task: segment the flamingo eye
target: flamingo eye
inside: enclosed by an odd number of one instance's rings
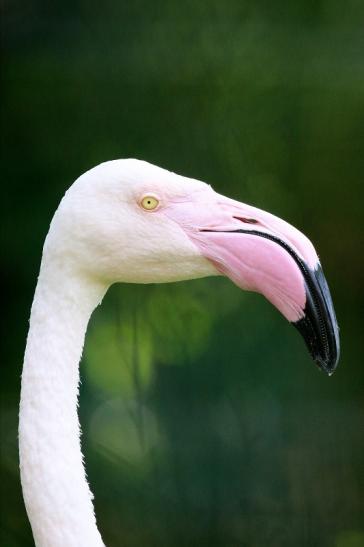
[[[148,196],[143,197],[141,201],[141,206],[146,210],[153,210],[157,208],[159,204],[159,200],[155,197],[150,195],[146,195]]]

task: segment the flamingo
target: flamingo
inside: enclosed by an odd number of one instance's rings
[[[22,376],[19,427],[20,470],[23,495],[35,542],[38,547],[99,547],[104,545],[96,523],[91,491],[86,478],[80,443],[80,429],[78,415],[79,364],[88,322],[95,307],[100,304],[109,286],[115,282],[162,283],[224,274],[242,289],[261,293],[301,332],[312,356],[320,368],[331,375],[339,359],[339,339],[337,323],[329,290],[313,245],[301,232],[274,215],[218,194],[206,183],[181,176],[140,160],[125,159],[106,162],[90,170],[78,178],[65,194],[53,218],[44,246],[39,276],[32,306]]]

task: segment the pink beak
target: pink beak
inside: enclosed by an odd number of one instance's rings
[[[179,224],[204,257],[214,265],[218,272],[228,277],[240,288],[261,293],[301,332],[312,356],[319,366],[330,374],[335,370],[339,357],[339,339],[337,323],[329,290],[313,245],[304,235],[288,223],[266,212],[219,195],[210,189],[191,194],[188,199],[176,200],[165,208],[165,214]]]

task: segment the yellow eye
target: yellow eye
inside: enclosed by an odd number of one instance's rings
[[[141,201],[141,206],[146,210],[154,210],[159,205],[159,201],[156,197],[148,195],[149,196],[145,196]]]

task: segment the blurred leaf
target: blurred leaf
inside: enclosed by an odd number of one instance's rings
[[[148,466],[149,458],[149,452],[158,445],[161,449],[161,440],[154,417],[148,409],[135,400],[127,400],[124,396],[106,401],[96,408],[90,420],[90,439],[95,449],[114,464],[128,468],[133,468],[134,472]]]
[[[148,323],[141,318],[136,326],[132,320],[132,310],[130,310],[129,320],[119,324],[114,320],[104,321],[90,331],[85,347],[86,367],[86,372],[91,382],[108,393],[123,394],[130,397],[137,389],[145,387],[150,380],[152,373],[152,360],[153,356],[151,332]]]
[[[357,530],[349,530],[341,532],[338,536],[335,543],[335,547],[362,547],[364,544],[364,532]]]

